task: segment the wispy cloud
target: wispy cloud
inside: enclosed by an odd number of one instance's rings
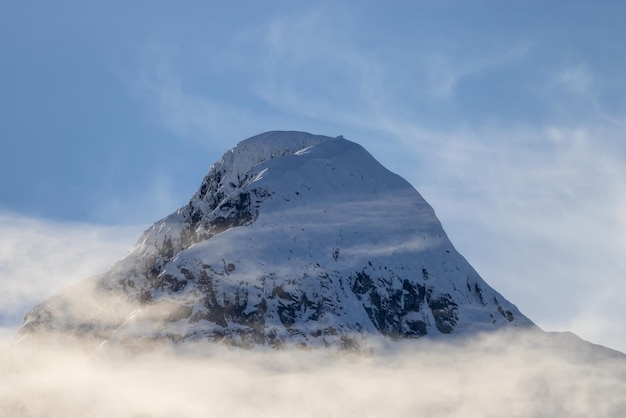
[[[183,182],[180,176],[175,176],[170,167],[151,166],[153,172],[139,190],[132,191],[132,195],[108,192],[109,196],[105,199],[101,199],[98,203],[93,205],[92,213],[96,219],[102,219],[111,220],[122,223],[127,223],[137,220],[148,222],[154,222],[171,213],[186,203],[196,187],[200,182],[201,177],[193,178],[193,182]],[[101,197],[104,191],[98,189],[96,198]],[[109,187],[114,189],[116,185],[112,180]],[[116,166],[112,165],[107,170],[114,171]],[[205,174],[199,171],[198,176]],[[206,167],[208,171],[208,162]]]
[[[215,73],[226,71],[232,63],[223,62],[221,66],[212,62],[206,63],[207,58],[192,60],[174,45],[166,44],[151,44],[145,48],[140,56],[139,62],[134,73],[126,76],[127,82],[136,96],[145,103],[155,116],[155,123],[162,126],[179,139],[192,142],[211,149],[226,149],[230,147],[234,138],[251,133],[256,133],[252,127],[260,118],[244,106],[234,106],[214,92],[224,88],[222,84],[234,82],[233,79],[217,77]],[[201,81],[193,84],[194,88],[186,87],[189,81],[182,76],[189,72],[181,69],[181,65],[189,65],[189,61],[200,67],[205,74]],[[210,56],[212,51],[208,48],[200,53]],[[226,59],[236,60],[237,56]],[[220,57],[214,57],[219,61]]]
[[[564,69],[558,73],[557,78],[558,82],[570,91],[580,95],[587,95],[592,91],[593,85],[593,77],[585,64],[579,64],[574,66]]]
[[[571,123],[579,123],[596,119],[605,124],[623,129],[626,127],[626,118],[624,114],[624,107],[620,96],[621,82],[603,78],[602,71],[584,61],[582,61],[555,69],[551,78],[548,78],[546,85],[546,92],[544,99],[557,109],[561,116],[570,118]]]
[[[375,54],[370,54],[357,48],[347,40],[343,31],[333,23],[338,19],[320,10],[313,10],[278,16],[267,24],[259,29],[263,41],[259,46],[259,61],[263,70],[262,77],[257,78],[255,90],[263,99],[280,109],[291,114],[335,121],[344,119],[343,114],[332,112],[340,107],[348,114],[358,109],[364,109],[378,102],[383,94],[383,66]]]
[[[135,86],[141,95],[145,95],[147,100],[154,104],[159,119],[164,126],[178,136],[186,139],[195,138],[200,141],[213,131],[217,119],[218,107],[209,97],[196,95],[184,92],[181,80],[172,72],[171,63],[175,59],[178,52],[174,46],[162,45],[153,45],[145,53],[135,81]]]
[[[458,86],[467,78],[507,67],[518,63],[526,58],[531,48],[530,44],[526,42],[520,42],[504,48],[478,54],[473,51],[465,51],[453,53],[446,53],[438,51],[428,51],[422,62],[427,78],[428,91],[433,99],[442,100],[450,100],[454,98]]]
[[[139,227],[116,227],[75,223],[54,222],[29,218],[9,213],[0,213],[0,278],[3,290],[0,296],[0,325],[14,330],[19,325],[23,316],[28,309],[66,287],[92,276],[105,272],[113,263],[131,249],[143,228]]]

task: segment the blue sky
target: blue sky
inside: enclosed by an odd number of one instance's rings
[[[56,2],[4,3],[0,8],[0,139],[0,209],[1,281],[31,283],[28,290],[16,289],[9,304],[17,311],[48,292],[104,268],[131,245],[143,228],[186,203],[213,162],[238,141],[267,130],[300,130],[333,136],[342,135],[365,146],[385,166],[409,180],[434,207],[453,243],[483,277],[544,329],[573,331],[590,340],[626,350],[623,333],[626,310],[621,297],[626,291],[626,134],[626,28],[623,24],[626,4],[607,0],[600,5],[581,1],[526,2],[474,1],[317,2],[313,5],[289,1],[243,2]],[[82,260],[76,271],[49,259]]]

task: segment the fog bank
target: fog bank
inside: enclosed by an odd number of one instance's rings
[[[277,351],[264,349],[249,351],[208,344],[174,350],[166,347],[142,354],[105,350],[88,353],[67,344],[57,347],[20,344],[5,352],[0,361],[0,416],[69,417],[196,417],[217,416],[240,417],[344,417],[349,416],[372,417],[488,417],[621,416],[626,408],[626,359],[582,342],[572,335],[548,336],[504,333],[478,336],[469,340],[413,341],[375,346],[373,353],[364,354],[293,350]]]

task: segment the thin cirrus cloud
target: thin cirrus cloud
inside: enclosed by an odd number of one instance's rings
[[[428,90],[433,100],[450,100],[454,98],[458,86],[466,79],[482,73],[494,71],[514,65],[525,59],[531,49],[530,43],[520,41],[516,44],[509,45],[504,49],[473,55],[465,54],[461,57],[457,57],[453,54],[447,54],[431,51],[425,57],[422,64],[425,69]]]
[[[578,106],[574,107],[575,113],[578,117],[583,112],[591,115],[592,118],[597,118],[609,126],[615,126],[623,129],[626,125],[626,116],[619,100],[611,99],[611,96],[622,87],[616,86],[610,82],[602,82],[602,79],[591,70],[589,65],[585,63],[576,63],[578,64],[568,66],[558,71],[554,76],[555,84],[563,89],[566,95],[573,97]],[[558,106],[562,112],[567,112],[569,107]],[[590,117],[587,115],[582,117],[586,119]],[[563,100],[562,95],[556,95]]]
[[[573,92],[581,95],[585,95],[589,93],[593,85],[593,78],[586,66],[582,64],[579,64],[571,67],[566,68],[559,72],[557,79],[562,85]]]
[[[220,113],[224,113],[224,107],[207,97],[200,96],[185,92],[178,76],[174,74],[171,68],[177,54],[177,47],[162,44],[153,45],[144,52],[136,73],[127,81],[133,90],[141,99],[153,104],[159,123],[181,139],[189,140],[193,138],[200,141],[213,133]]]

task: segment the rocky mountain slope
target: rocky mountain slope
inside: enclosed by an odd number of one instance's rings
[[[362,147],[341,137],[334,138],[298,132],[269,132],[242,141],[214,164],[189,203],[150,227],[127,255],[99,278],[90,279],[35,307],[26,317],[20,333],[24,336],[49,332],[88,337],[93,340],[127,344],[157,341],[179,342],[207,340],[247,347],[258,345],[277,347],[286,345],[360,347],[372,336],[383,336],[388,339],[413,338],[429,335],[457,334],[510,327],[536,327],[517,308],[488,285],[450,243],[431,207],[408,182],[384,168]]]

